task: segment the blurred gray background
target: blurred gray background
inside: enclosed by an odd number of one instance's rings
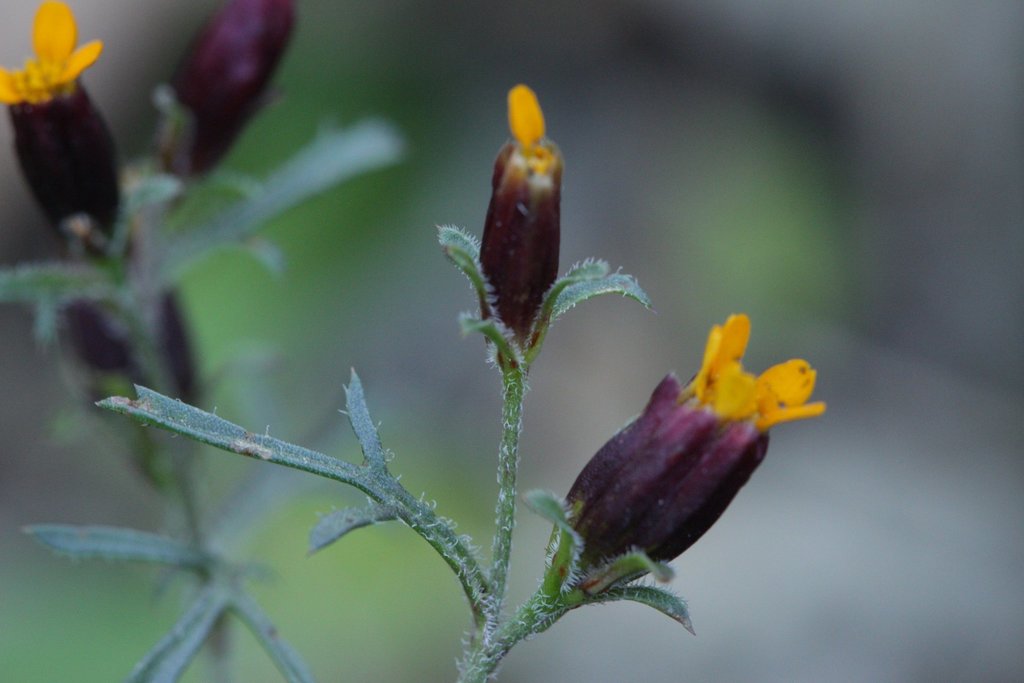
[[[754,371],[791,356],[807,357],[819,370],[818,395],[830,405],[824,418],[775,428],[768,458],[715,528],[677,561],[674,588],[689,600],[697,638],[648,608],[623,604],[578,611],[508,657],[501,681],[1006,681],[1024,678],[1024,428],[1024,6],[1019,2],[634,1],[486,3],[300,1],[296,40],[276,80],[285,97],[254,122],[226,164],[237,172],[264,174],[327,119],[346,124],[369,114],[390,118],[407,134],[410,155],[401,166],[353,181],[276,220],[265,233],[283,248],[289,271],[276,278],[243,252],[221,253],[188,271],[182,290],[210,391],[202,406],[251,427],[355,458],[356,446],[336,413],[350,366],[358,368],[402,478],[488,547],[499,411],[498,378],[483,364],[483,344],[457,335],[456,314],[473,306],[469,289],[436,249],[434,225],[452,222],[480,234],[494,155],[506,137],[505,92],[518,81],[534,87],[565,159],[562,266],[596,255],[636,275],[655,301],[656,314],[614,297],[589,302],[556,325],[532,374],[525,419],[521,483],[564,493],[593,452],[641,407],[664,372],[694,373],[709,326],[735,311],[749,312],[755,325],[747,363]],[[34,345],[31,312],[6,305],[0,313],[0,668],[11,681],[119,681],[172,622],[181,605],[177,587],[156,593],[151,569],[91,563],[72,565],[31,544],[18,530],[33,521],[160,527],[161,508],[126,465],[115,420],[98,417],[67,383],[69,371],[55,350]],[[456,584],[426,545],[397,525],[365,530],[308,559],[304,535],[321,513],[360,498],[328,486],[270,514],[245,551],[268,562],[278,577],[256,593],[322,681],[451,681],[467,614]],[[214,1],[76,0],[81,41],[102,38],[107,49],[84,81],[110,122],[125,160],[147,153],[155,118],[148,94],[169,72]],[[17,171],[7,121],[0,123],[0,263],[51,259],[56,246]],[[513,599],[528,596],[541,569],[547,524],[524,512],[513,561]],[[14,68],[28,55],[33,2],[11,0],[0,28],[0,64]],[[204,450],[204,489],[213,500],[261,465]],[[238,629],[239,681],[275,681],[278,675]],[[201,662],[188,680],[208,680]]]

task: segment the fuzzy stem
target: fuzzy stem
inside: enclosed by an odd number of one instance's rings
[[[496,526],[492,549],[492,565],[490,574],[493,596],[490,616],[492,623],[496,623],[500,618],[506,593],[517,499],[517,475],[519,460],[519,442],[521,430],[523,402],[526,389],[526,372],[525,367],[511,364],[503,369],[502,377],[503,389],[502,436],[499,452],[497,478],[499,490],[495,514]]]

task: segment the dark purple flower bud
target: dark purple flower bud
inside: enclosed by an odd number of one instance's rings
[[[653,560],[667,561],[681,554],[713,525],[765,456],[768,438],[750,421],[725,421],[714,411],[693,400],[686,400],[685,388],[671,373],[658,385],[641,415],[604,445],[582,471],[568,494],[574,526],[584,539],[583,565],[588,568],[634,549],[644,550]]]
[[[227,152],[251,116],[263,102],[265,89],[287,45],[294,20],[294,0],[230,0],[200,31],[171,81],[178,102],[190,112],[191,118],[183,130],[175,131],[161,141],[165,167],[182,176],[202,174],[215,166]]]
[[[25,102],[9,105],[9,111],[14,130],[15,146],[22,170],[35,198],[55,227],[74,215],[86,214],[97,228],[108,236],[117,214],[119,195],[115,149],[109,130],[83,88],[79,86],[67,94],[61,94],[37,103]],[[100,248],[95,236],[86,232],[77,236],[95,250]]]
[[[493,190],[485,222],[480,257],[482,267],[495,296],[498,315],[503,323],[512,330],[521,344],[527,343],[545,293],[557,278],[560,237],[560,197],[563,162],[558,148],[544,138],[544,122],[536,97],[528,87],[519,84],[509,92],[509,120],[515,141],[505,144],[495,162],[492,184]]]
[[[111,383],[152,385],[153,379],[146,376],[135,350],[130,332],[116,315],[95,301],[75,300],[64,308],[64,329],[70,348],[83,368],[89,373],[89,393],[96,399],[104,398],[113,391],[123,391],[131,387],[112,387]],[[196,387],[191,350],[187,331],[174,294],[168,291],[160,298],[157,323],[157,353],[167,377],[174,386],[158,389],[175,392],[183,401],[193,400]]]

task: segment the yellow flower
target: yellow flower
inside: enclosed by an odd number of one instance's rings
[[[710,331],[701,368],[680,397],[681,402],[692,398],[711,409],[723,420],[753,420],[759,430],[764,431],[778,423],[818,416],[825,412],[824,402],[807,403],[815,384],[816,372],[805,360],[795,359],[773,366],[757,377],[745,371],[741,363],[750,335],[750,320],[745,314],[730,315],[723,326],[715,325]]]
[[[71,9],[64,2],[46,1],[41,4],[36,14],[33,27],[33,46],[36,57],[27,59],[23,69],[11,71],[0,67],[0,102],[10,105],[23,103],[38,104],[49,100],[56,96],[69,94],[75,90],[75,81],[82,72],[96,61],[103,48],[102,41],[92,41],[76,49],[77,27]]]
[[[513,136],[519,144],[519,150],[524,156],[531,171],[537,174],[547,174],[553,160],[553,154],[548,146],[540,144],[545,135],[545,124],[543,114],[534,91],[525,85],[519,84],[510,90],[508,96],[508,112],[510,129]]]

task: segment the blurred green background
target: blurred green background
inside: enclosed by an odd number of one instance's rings
[[[358,369],[402,480],[488,547],[498,432],[499,386],[478,339],[458,336],[456,314],[473,306],[469,288],[436,248],[434,225],[453,222],[479,234],[488,198],[491,164],[506,135],[505,92],[518,81],[534,87],[565,158],[562,266],[596,255],[636,275],[655,301],[656,315],[615,297],[588,303],[557,324],[533,373],[526,409],[521,484],[564,493],[593,452],[640,408],[665,371],[694,372],[709,325],[746,310],[755,322],[748,364],[755,370],[792,355],[808,358],[819,370],[819,395],[830,404],[825,418],[773,430],[770,456],[716,527],[675,563],[674,588],[690,600],[697,639],[651,610],[624,604],[578,611],[508,657],[501,681],[1005,681],[1024,676],[1024,447],[1024,229],[1024,6],[1017,2],[761,3],[754,0],[471,3],[300,1],[297,34],[276,81],[284,96],[253,123],[226,164],[235,171],[263,175],[327,120],[346,125],[368,115],[388,118],[406,134],[409,154],[402,165],[357,179],[277,219],[264,232],[285,254],[288,271],[276,277],[243,251],[224,252],[187,271],[182,294],[210,390],[202,406],[253,429],[356,458],[356,445],[338,414],[350,366]],[[160,527],[162,513],[110,437],[120,422],[97,416],[67,384],[68,369],[55,350],[35,347],[28,310],[0,308],[0,668],[4,681],[119,681],[177,617],[182,588],[144,567],[68,562],[30,543],[19,528],[36,521]],[[361,499],[327,484],[266,515],[244,548],[276,574],[256,595],[321,681],[450,681],[468,616],[458,586],[426,545],[397,523],[363,531],[308,559],[305,536],[319,514]],[[148,100],[216,1],[79,0],[80,38],[105,40],[105,54],[84,80],[110,121],[125,159],[147,153],[155,117]],[[52,257],[56,247],[7,152],[0,154],[0,259],[6,265]],[[513,561],[512,598],[528,596],[541,569],[547,525],[524,512]],[[203,450],[204,493],[215,502],[262,464]],[[0,63],[15,67],[28,53],[33,1],[5,4]],[[240,627],[234,631],[240,682],[280,680]],[[0,149],[10,149],[11,127],[0,124]],[[187,680],[209,680],[201,661]]]

